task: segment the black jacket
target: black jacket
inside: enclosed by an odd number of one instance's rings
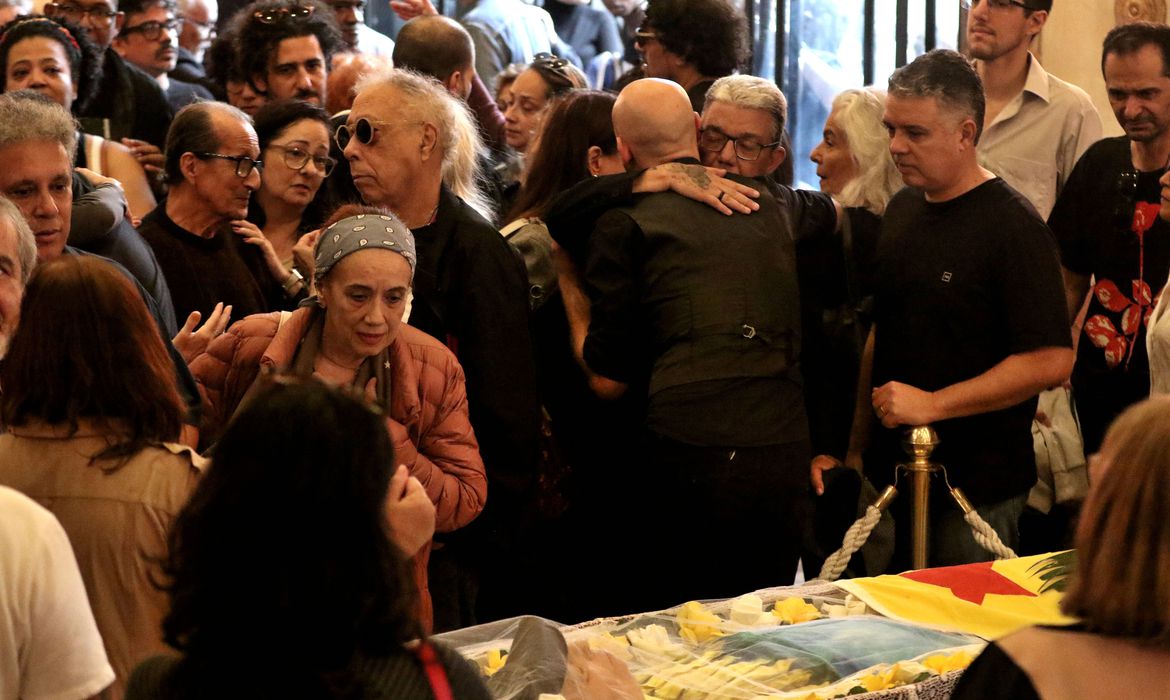
[[[465,530],[481,532],[492,529],[494,538],[505,545],[530,506],[536,484],[540,411],[529,322],[528,287],[523,262],[491,224],[443,186],[434,223],[414,230],[418,257],[413,289],[414,299],[409,323],[445,343],[457,356],[465,372],[470,416],[489,479],[489,499],[483,514]]]
[[[127,137],[142,140],[164,149],[166,136],[173,116],[173,112],[161,87],[155,80],[139,69],[128,64],[110,48],[103,53],[103,63],[97,93],[84,110],[77,115],[85,132],[117,140]]]

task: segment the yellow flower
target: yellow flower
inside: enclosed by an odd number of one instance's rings
[[[680,636],[691,643],[702,643],[714,638],[720,637],[724,634],[720,627],[724,620],[709,611],[700,603],[692,601],[682,605],[677,615],[677,619],[680,629]]]
[[[858,679],[858,684],[865,688],[867,692],[873,692],[887,689],[898,686],[894,681],[895,670],[891,668],[881,672],[873,673]]]
[[[487,654],[484,670],[485,675],[490,677],[503,668],[506,663],[507,656],[499,649],[491,649]]]
[[[793,597],[776,602],[772,614],[783,623],[790,624],[795,624],[812,620],[819,619],[821,615],[817,608],[798,597]]]
[[[959,651],[952,654],[937,654],[926,658],[921,663],[926,667],[940,675],[949,671],[966,668],[974,658],[967,652]]]

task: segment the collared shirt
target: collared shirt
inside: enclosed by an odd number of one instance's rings
[[[356,52],[363,55],[383,56],[388,58],[392,56],[395,44],[391,38],[364,23],[359,23],[356,30],[357,38]]]
[[[1092,102],[1084,90],[1047,73],[1030,53],[1028,72],[1023,90],[1003,108],[991,125],[984,130],[977,148],[981,164],[1002,178],[1031,202],[1043,219],[1047,219],[1058,195],[1077,161],[1086,149],[1102,137],[1102,122]]]

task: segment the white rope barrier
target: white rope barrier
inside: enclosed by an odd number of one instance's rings
[[[842,547],[827,558],[823,565],[818,578],[827,582],[836,581],[846,568],[853,554],[862,547],[881,518],[882,512],[875,505],[870,505],[863,516],[850,526],[844,537]]]
[[[976,542],[987,551],[995,555],[999,559],[1013,559],[1019,557],[1016,553],[1004,544],[996,531],[980,516],[976,510],[972,509],[964,514],[964,519],[970,526]]]

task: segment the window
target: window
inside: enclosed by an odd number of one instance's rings
[[[932,48],[957,48],[959,35],[960,13],[959,0],[747,0],[746,8],[753,40],[753,73],[776,80],[789,101],[789,127],[797,186],[816,188],[815,168],[807,156],[818,142],[834,96],[844,89],[872,84],[884,85],[891,71]]]

